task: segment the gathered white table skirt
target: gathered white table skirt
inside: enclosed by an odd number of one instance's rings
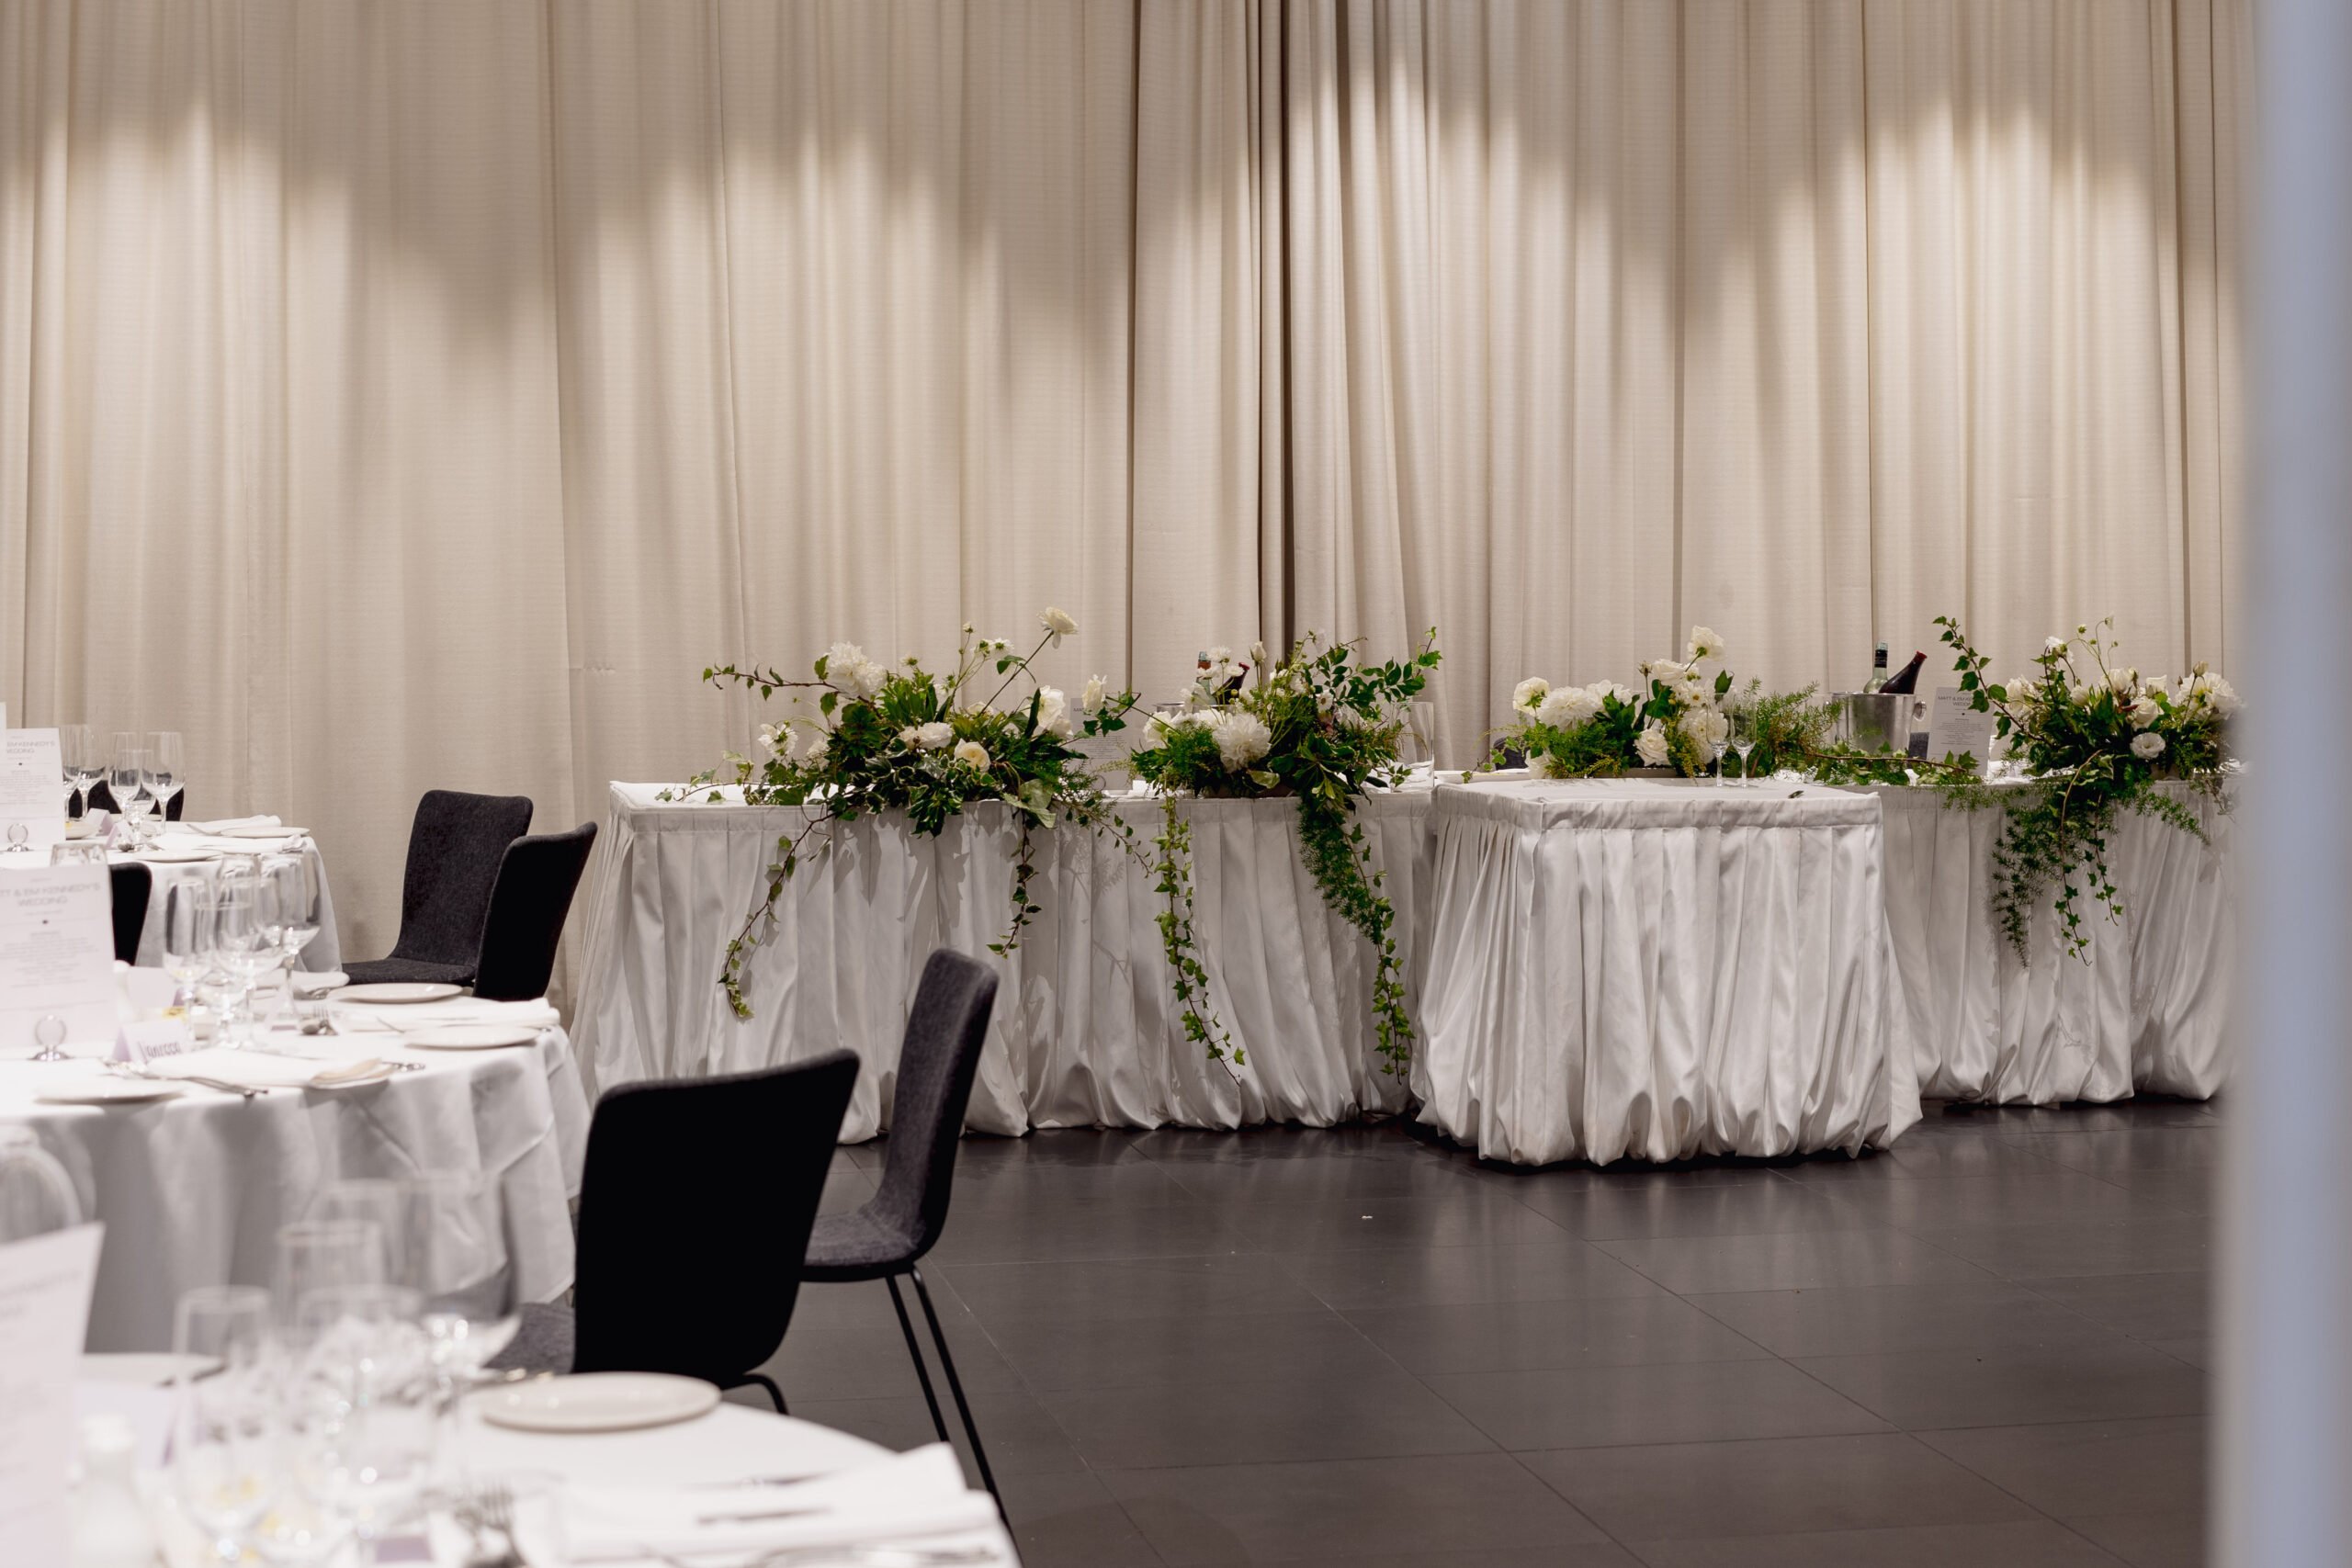
[[[1422,1120],[1488,1157],[1532,1165],[1567,1159],[1660,1161],[1718,1154],[1769,1156],[1886,1145],[1919,1118],[1919,1100],[1884,911],[1880,803],[1869,794],[1761,782],[1752,790],[1644,781],[1535,781],[1441,787],[1435,796],[1420,1013],[1423,1039],[1414,1075]]]
[[[2176,784],[2158,786],[2193,810],[2208,837],[2203,842],[2159,818],[2123,811],[2108,840],[2108,866],[2124,912],[2118,920],[2086,890],[2076,899],[2090,949],[2079,957],[2065,951],[2049,893],[2036,899],[2030,961],[2021,960],[1996,926],[1992,855],[2007,821],[2002,811],[1948,809],[1935,790],[1884,787],[1887,905],[1924,1095],[2006,1104],[2118,1100],[2142,1089],[2204,1100],[2221,1089],[2231,1070],[2237,896],[2233,818],[2211,799]]]
[[[1133,837],[1062,826],[1033,833],[1033,917],[1016,951],[996,963],[1001,980],[967,1125],[991,1134],[1078,1125],[1231,1127],[1272,1120],[1328,1125],[1369,1110],[1401,1110],[1405,1083],[1383,1072],[1370,1007],[1373,953],[1361,934],[1328,908],[1301,857],[1295,801],[1179,801],[1176,809],[1191,826],[1196,952],[1210,976],[1210,1003],[1243,1058],[1228,1068],[1184,1036],[1157,919],[1168,905],[1148,860],[1163,818],[1159,799],[1121,797],[1116,815]],[[937,946],[985,957],[1009,924],[1018,833],[1008,807],[984,805],[952,819],[939,837],[913,835],[897,813],[831,825],[830,849],[803,856],[746,971],[750,1020],[734,1018],[718,983],[724,951],[761,892],[780,837],[807,820],[803,808],[656,802],[661,785],[614,784],[609,840],[593,882],[585,982],[571,1021],[576,1043],[598,1090],[633,1080],[753,1070],[848,1046],[865,1064],[841,1135],[858,1142],[884,1129],[905,1018],[925,958]],[[1427,789],[1372,796],[1358,814],[1394,906],[1400,959],[1417,951],[1414,910],[1427,858]]]
[[[405,1049],[394,1032],[300,1042],[322,1056],[378,1056],[426,1064],[382,1081],[336,1089],[277,1089],[250,1099],[192,1086],[179,1099],[141,1106],[61,1106],[38,1101],[44,1088],[96,1075],[96,1061],[0,1061],[0,1122],[28,1123],[70,1174],[85,1215],[107,1225],[85,1342],[90,1351],[168,1351],[179,1294],[198,1285],[269,1283],[277,1227],[302,1217],[327,1183],[351,1178],[397,1178],[429,1169],[488,1173],[501,1183],[517,1299],[551,1300],[572,1284],[573,1244],[568,1201],[579,1191],[589,1112],[565,1031],[549,1021],[535,1046],[467,1052]],[[466,1017],[518,1017],[528,1005],[466,1002],[398,1010],[402,1023]]]

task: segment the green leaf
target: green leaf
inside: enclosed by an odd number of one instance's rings
[[[820,700],[820,712],[829,716],[836,711],[838,694],[831,690],[822,694]]]

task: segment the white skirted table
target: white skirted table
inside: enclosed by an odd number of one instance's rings
[[[1643,781],[1535,782],[1441,787],[1436,793],[1426,910],[1421,1050],[1414,1071],[1422,1120],[1489,1157],[1532,1165],[1573,1158],[1667,1160],[1714,1154],[1769,1156],[1887,1145],[1919,1117],[1919,1099],[1885,917],[1880,802],[1871,794],[1765,782],[1745,789]]]
[[[163,1103],[101,1107],[47,1104],[37,1098],[52,1087],[94,1077],[96,1062],[0,1060],[0,1122],[25,1122],[67,1169],[85,1214],[107,1225],[85,1348],[107,1352],[169,1350],[177,1297],[196,1285],[269,1282],[277,1226],[302,1217],[323,1185],[342,1178],[396,1178],[429,1168],[489,1173],[501,1183],[515,1292],[519,1300],[549,1300],[571,1286],[574,1254],[568,1201],[579,1191],[589,1112],[569,1043],[551,1009],[540,1003],[485,1003],[468,998],[418,1008],[372,1010],[407,1025],[474,1019],[540,1028],[537,1045],[480,1051],[410,1050],[392,1027],[336,1039],[301,1040],[288,1031],[279,1044],[332,1058],[370,1056],[424,1064],[380,1081],[337,1089],[279,1089],[247,1099],[196,1086]],[[152,976],[168,998],[169,979]]]
[[[2222,1087],[2233,1060],[2232,1039],[2237,904],[2233,818],[2211,798],[2177,784],[2158,786],[2193,810],[2207,837],[2203,841],[2158,818],[2124,811],[2109,837],[2108,866],[2124,912],[2119,921],[2086,893],[2077,902],[2091,947],[2082,958],[2064,951],[2047,894],[2036,901],[2030,963],[1999,932],[1993,904],[1993,852],[2006,821],[1999,809],[1950,809],[1933,789],[1878,789],[1884,811],[1888,907],[1924,1095],[2006,1104],[2118,1100],[2140,1089],[2204,1100]]]
[[[1167,904],[1147,863],[1163,808],[1157,798],[1121,797],[1116,813],[1134,836],[1061,827],[1035,834],[1033,901],[1043,908],[1007,960],[967,1125],[996,1134],[1074,1125],[1233,1127],[1269,1120],[1329,1124],[1370,1110],[1402,1110],[1405,1084],[1383,1071],[1370,1010],[1372,953],[1356,930],[1329,911],[1301,858],[1295,801],[1180,801],[1176,808],[1192,826],[1195,935],[1215,1010],[1245,1059],[1233,1068],[1210,1061],[1181,1027],[1157,919]],[[833,826],[831,849],[803,859],[748,970],[749,1021],[732,1017],[718,981],[723,953],[761,889],[779,836],[806,820],[801,808],[657,802],[661,785],[614,784],[609,837],[591,889],[587,965],[572,1037],[595,1086],[762,1068],[846,1045],[865,1063],[842,1133],[851,1142],[882,1131],[904,1021],[924,957],[938,945],[983,955],[1007,927],[1018,836],[1007,807],[986,805],[953,819],[938,838],[913,835],[896,813]],[[1399,954],[1412,954],[1430,791],[1374,795],[1359,812],[1396,915]]]

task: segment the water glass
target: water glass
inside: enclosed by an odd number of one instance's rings
[[[176,985],[173,1006],[185,1008],[191,1002],[193,987],[211,966],[213,959],[212,923],[217,902],[210,885],[200,878],[175,879],[164,886],[161,929],[162,965]]]
[[[176,1305],[173,1347],[175,1354],[214,1363],[203,1371],[182,1371],[174,1383],[173,1452],[169,1482],[183,1512],[208,1537],[211,1562],[240,1563],[252,1532],[268,1510],[277,1488],[277,1469],[272,1416],[276,1392],[269,1292],[257,1287],[209,1286],[187,1292]]]
[[[300,1346],[302,1324],[300,1310],[303,1300],[315,1293],[388,1282],[386,1245],[380,1225],[354,1220],[303,1220],[279,1228],[271,1292],[278,1325]]]
[[[147,733],[144,748],[149,755],[151,787],[156,802],[155,812],[158,822],[167,818],[170,804],[186,784],[183,739],[179,732],[158,731]]]
[[[84,796],[97,778],[99,762],[91,728],[86,723],[59,726],[62,784],[74,796]],[[69,802],[69,815],[74,814],[73,805]]]
[[[421,1300],[415,1292],[397,1285],[373,1284],[316,1291],[302,1299],[298,1330],[306,1346],[287,1410],[288,1480],[330,1528],[341,1527],[363,1541],[380,1539],[416,1513],[435,1463],[437,1381],[429,1341],[420,1324]]]
[[[283,964],[289,976],[300,953],[319,933],[322,922],[322,882],[314,857],[305,853],[269,857],[264,863],[264,873],[275,889],[277,924],[283,953]]]
[[[282,927],[277,921],[275,887],[254,871],[224,869],[214,887],[213,937],[216,961],[238,986],[230,1022],[240,1041],[249,1040],[254,1017],[250,998],[262,976],[277,969],[283,961]]]
[[[156,803],[150,792],[152,759],[143,748],[134,744],[118,747],[114,753],[107,780],[118,809],[130,824],[134,843],[143,836],[144,820]],[[132,739],[125,735],[118,740]]]
[[[404,1184],[383,1179],[345,1179],[328,1183],[315,1198],[306,1217],[311,1221],[374,1225],[378,1229],[384,1249],[385,1282],[413,1284],[407,1277],[410,1210]]]
[[[514,1310],[511,1261],[504,1229],[501,1190],[495,1179],[482,1173],[427,1170],[402,1183],[408,1213],[405,1229],[411,1243],[403,1281],[423,1293],[428,1313],[460,1316],[478,1324],[503,1319]]]

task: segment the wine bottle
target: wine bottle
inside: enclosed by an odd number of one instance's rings
[[[1926,653],[1917,651],[1906,666],[1878,688],[1881,692],[1905,694],[1914,694],[1917,677],[1924,664]]]
[[[1875,647],[1871,674],[1860,689],[1864,693],[1875,692],[1881,689],[1889,675],[1888,656],[1888,645],[1881,640]]]

